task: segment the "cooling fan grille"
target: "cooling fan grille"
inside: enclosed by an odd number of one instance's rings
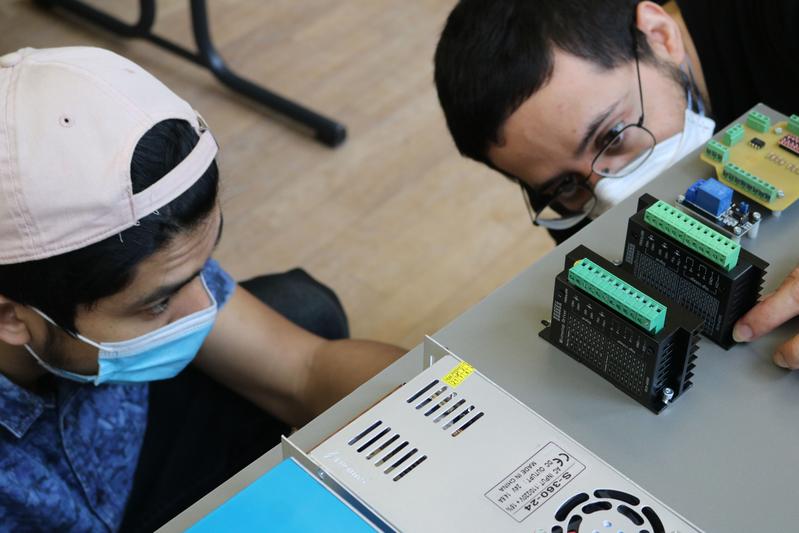
[[[593,492],[593,499],[585,492],[574,495],[561,505],[555,515],[555,519],[558,523],[551,528],[551,533],[665,533],[665,529],[659,515],[650,507],[642,504],[639,498],[626,492],[612,489],[598,489]]]

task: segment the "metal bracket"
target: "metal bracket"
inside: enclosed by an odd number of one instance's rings
[[[389,533],[394,533],[398,531],[388,523],[379,513],[342,485],[333,476],[329,474],[312,458],[286,436],[281,436],[281,447],[284,459],[293,459],[313,477],[366,522],[378,531]]]

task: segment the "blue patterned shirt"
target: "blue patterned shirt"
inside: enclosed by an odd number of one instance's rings
[[[36,394],[16,385],[0,373],[0,531],[114,531],[120,525],[131,488],[146,427],[148,402],[148,384],[108,385],[81,384],[58,378],[53,391],[43,395]],[[201,273],[220,308],[233,292],[236,283],[215,261],[209,260]]]

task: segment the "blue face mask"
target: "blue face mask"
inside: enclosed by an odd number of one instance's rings
[[[180,372],[193,360],[213,326],[217,315],[217,303],[201,276],[203,286],[212,303],[209,307],[180,319],[159,329],[127,341],[98,343],[78,334],[77,339],[98,349],[98,373],[94,375],[83,375],[56,368],[46,363],[27,344],[25,347],[41,366],[57,376],[79,382],[99,385],[105,383],[129,383],[146,382],[172,378]],[[43,318],[57,327],[54,321],[39,311],[34,309]]]

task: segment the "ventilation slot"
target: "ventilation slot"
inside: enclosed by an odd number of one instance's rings
[[[453,425],[465,417],[469,413],[475,409],[475,405],[472,405],[456,416],[441,428],[444,430],[447,430]]]
[[[463,398],[458,399],[458,393],[443,385],[427,397],[423,396],[430,392],[440,381],[435,380],[408,399],[408,404],[423,398],[415,407],[416,411],[426,407],[423,416],[428,417],[436,416],[432,419],[434,424],[442,423],[442,429],[447,430],[459,423],[475,409],[474,405],[461,409],[468,402]],[[455,438],[485,415],[483,411],[466,420],[450,435]]]
[[[403,456],[390,466],[384,471],[385,474],[389,474],[401,465],[418,451],[418,449],[414,448]]]
[[[579,505],[588,501],[590,497],[585,493],[581,493],[574,496],[561,505],[555,515],[556,520],[561,521],[565,520],[569,513]]]
[[[582,512],[587,515],[600,511],[606,511],[612,509],[612,504],[608,502],[596,502],[586,505],[582,508]]]
[[[393,457],[409,444],[408,440],[404,442],[395,448],[375,463],[375,466],[380,466]]]
[[[642,512],[649,521],[653,529],[653,533],[665,533],[665,529],[659,517],[656,512],[652,509],[648,507],[643,507]]]
[[[569,520],[567,530],[570,532],[574,532],[579,531],[579,528],[582,522],[582,517],[579,515],[575,515]]]
[[[357,452],[360,453],[371,446],[390,431],[391,429],[390,427],[386,427],[380,432],[364,444],[357,449]]]
[[[399,474],[393,478],[395,482],[406,476],[409,472],[415,468],[425,460],[427,459],[427,455],[421,457],[404,470]]]
[[[644,524],[644,519],[636,512],[627,506],[625,505],[619,505],[617,509],[619,513],[627,518],[636,525],[640,526]]]
[[[423,407],[427,405],[440,395],[447,390],[447,386],[444,386],[428,397],[417,405],[416,405],[415,409],[419,410],[423,408]]]
[[[452,437],[456,437],[464,431],[485,414],[480,412],[464,424],[454,432],[452,433]]]
[[[384,450],[399,438],[399,434],[395,434],[394,436],[389,439],[369,453],[366,457],[367,460],[370,460],[376,456],[376,455]]]
[[[621,491],[610,489],[596,489],[593,495],[598,498],[605,498],[618,500],[629,504],[633,506],[637,506],[640,504],[640,500],[636,497],[630,494]]]
[[[456,392],[453,392],[448,395],[442,400],[431,408],[426,412],[425,411],[424,416],[429,416],[436,411],[442,407],[448,402],[458,395]]]
[[[434,423],[439,423],[443,419],[450,415],[462,405],[465,403],[466,399],[461,399],[442,413],[435,419],[434,418]]]
[[[436,379],[423,388],[418,391],[413,395],[407,399],[406,403],[411,403],[420,397],[438,383],[440,382]]]
[[[382,421],[378,420],[370,426],[350,440],[347,444],[351,446],[360,440],[375,429],[382,424]]]
[[[373,463],[375,467],[381,467],[385,469],[383,473],[392,475],[395,482],[403,478],[427,459],[427,455],[418,452],[418,448],[411,446],[408,440],[402,440],[399,432],[393,431],[389,425],[381,420],[378,420],[356,435],[347,443],[351,446],[358,444],[356,452],[363,455],[365,460]],[[470,420],[464,427],[474,421]],[[463,431],[463,427],[458,430]],[[408,460],[413,457],[412,461]]]

